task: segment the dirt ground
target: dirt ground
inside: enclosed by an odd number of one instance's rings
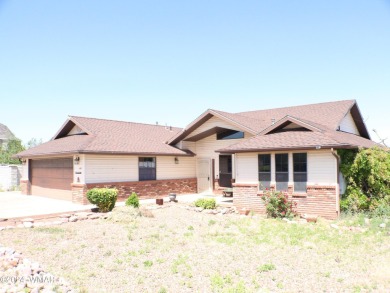
[[[154,217],[140,216],[137,210],[124,207],[118,208],[109,219],[91,220],[48,227],[0,231],[0,244],[11,247],[23,253],[27,257],[42,264],[45,270],[68,280],[73,287],[85,292],[291,292],[390,292],[390,238],[388,229],[372,228],[362,231],[330,228],[330,222],[323,220],[315,224],[289,224],[284,221],[267,219],[258,216],[248,217],[232,214],[220,216],[189,210],[182,206],[172,204],[152,211]],[[345,221],[336,223],[343,226]],[[349,224],[358,225],[351,220]]]

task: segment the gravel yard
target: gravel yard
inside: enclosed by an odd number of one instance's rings
[[[183,206],[168,204],[163,208],[150,211],[153,215],[140,216],[137,210],[125,207],[117,208],[110,219],[91,220],[64,224],[57,226],[7,230],[0,231],[0,244],[16,249],[29,259],[39,262],[44,269],[69,281],[72,286],[83,292],[274,292],[317,292],[322,291],[331,292],[390,291],[390,238],[388,229],[370,228],[366,231],[330,228],[330,222],[322,220],[315,224],[289,224],[284,221],[265,219],[257,216],[247,217],[231,214],[221,216],[187,210]],[[337,224],[342,226],[344,221]]]

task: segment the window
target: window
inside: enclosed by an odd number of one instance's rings
[[[276,190],[288,190],[288,154],[275,154],[275,164],[276,170],[275,174],[276,184]]]
[[[293,176],[294,178],[294,191],[297,192],[306,192],[307,180],[307,154],[305,153],[294,153],[293,156],[293,166],[294,172]]]
[[[225,130],[225,131],[218,133],[217,134],[217,140],[221,140],[236,139],[244,138],[244,132],[232,130]]]
[[[139,181],[152,180],[156,180],[156,158],[152,157],[140,157],[139,160]]]
[[[263,155],[259,155],[258,158],[259,179],[260,186],[259,184],[260,189],[270,188],[271,174],[271,155],[269,154],[265,154]]]

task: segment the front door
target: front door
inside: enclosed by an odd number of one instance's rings
[[[209,192],[210,192],[211,187],[210,180],[211,179],[210,172],[210,159],[206,158],[201,158],[197,159],[197,179],[198,193]]]
[[[219,186],[222,187],[226,187],[231,188],[232,186],[232,156],[230,155],[220,155],[219,158]]]

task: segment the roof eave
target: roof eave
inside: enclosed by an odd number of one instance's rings
[[[359,146],[348,144],[337,144],[333,145],[325,145],[317,146],[319,145],[303,146],[279,147],[275,148],[262,148],[234,149],[228,150],[222,149],[216,150],[216,152],[221,153],[238,153],[259,152],[275,151],[300,150],[312,150],[329,149],[333,148],[335,149],[339,149],[343,148],[350,149],[359,148]]]

